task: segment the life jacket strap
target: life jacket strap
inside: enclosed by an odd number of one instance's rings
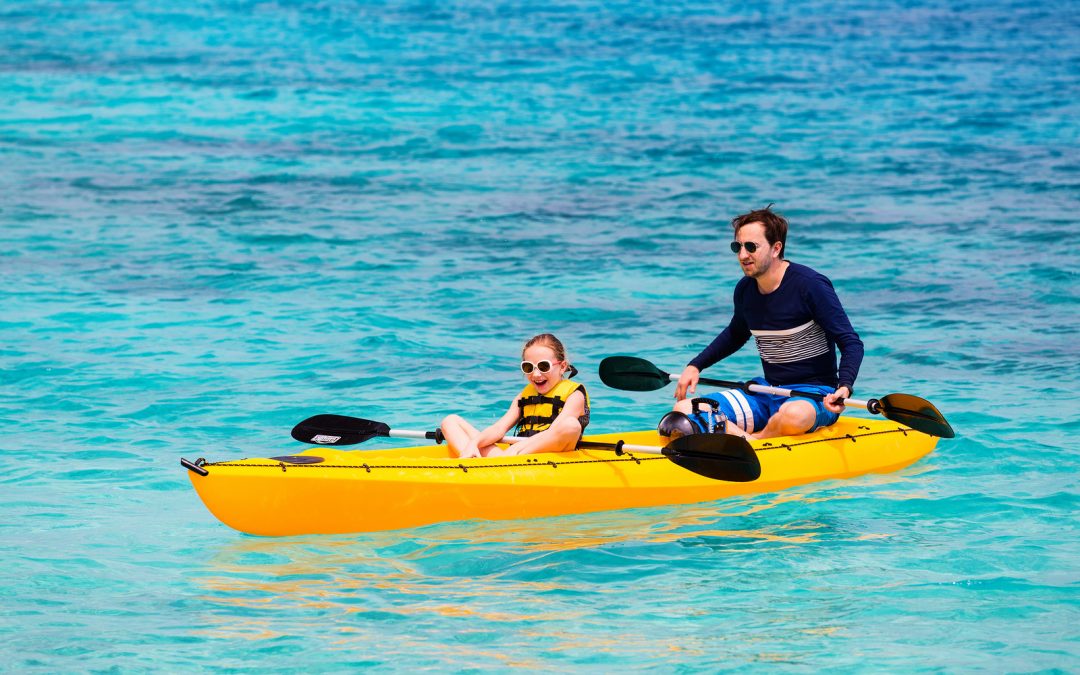
[[[539,427],[547,428],[553,423],[565,406],[565,401],[559,398],[540,395],[520,398],[518,403],[522,413],[517,425],[519,435],[530,436],[543,430]],[[549,404],[552,412],[548,415],[536,415],[524,416],[524,409],[528,406],[538,405]]]
[[[549,397],[541,395],[536,395],[519,399],[518,404],[521,409],[530,405],[548,404],[552,405],[553,417],[557,415],[565,405],[565,401],[556,397]]]

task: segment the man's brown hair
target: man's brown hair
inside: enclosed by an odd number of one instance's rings
[[[770,247],[777,241],[781,242],[780,258],[784,260],[788,222],[781,214],[771,211],[771,203],[763,209],[758,209],[735,217],[732,221],[733,230],[737,233],[742,226],[757,222],[763,223],[767,241]]]

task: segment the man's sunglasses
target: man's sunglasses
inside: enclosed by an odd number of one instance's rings
[[[520,365],[521,369],[524,374],[531,374],[535,368],[537,370],[541,373],[546,373],[550,371],[552,367],[552,362],[548,360],[541,360],[535,363],[528,361],[522,361]]]
[[[753,254],[762,246],[754,242],[741,243],[737,241],[732,241],[730,244],[730,248],[732,252],[738,254],[743,246],[749,254]]]

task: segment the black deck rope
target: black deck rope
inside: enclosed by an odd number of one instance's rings
[[[758,452],[785,448],[790,451],[795,447],[800,446],[839,440],[850,440],[854,443],[856,438],[860,438],[878,435],[901,433],[907,436],[907,430],[898,426],[897,428],[878,431],[869,431],[865,433],[857,434],[846,434],[827,438],[815,439],[800,442],[786,443],[779,445],[773,445],[767,442],[760,447],[755,448]]]
[[[547,465],[556,468],[563,465],[605,463],[634,462],[638,464],[644,461],[666,461],[668,457],[660,456],[638,457],[624,450],[621,455],[610,459],[586,459],[559,461],[551,460],[542,463],[536,458],[526,458],[525,462],[489,464],[479,464],[468,466],[461,464],[390,465],[365,463],[357,465],[311,464],[288,465],[288,469],[365,469],[369,474],[374,469],[459,469],[463,471]],[[782,449],[792,451],[795,447],[839,440],[850,440],[854,443],[856,438],[887,434],[903,433],[906,437],[908,429],[898,428],[879,431],[869,431],[858,435],[847,434],[826,438],[812,439],[806,441],[776,445],[767,442],[754,449],[758,452]],[[281,468],[285,470],[284,462],[269,464],[244,464],[226,461],[203,464],[208,467]]]

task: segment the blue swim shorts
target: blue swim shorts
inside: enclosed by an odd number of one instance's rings
[[[721,410],[731,422],[745,431],[752,433],[762,430],[783,404],[791,400],[803,400],[814,406],[816,411],[816,420],[810,431],[835,423],[840,416],[826,409],[823,403],[810,398],[782,396],[755,392],[749,393],[735,389],[699,396],[719,402]],[[835,388],[820,385],[806,384],[783,385],[783,388],[827,395],[834,392]],[[770,386],[762,377],[751,379],[753,383]],[[701,417],[704,413],[696,413],[694,418]]]

